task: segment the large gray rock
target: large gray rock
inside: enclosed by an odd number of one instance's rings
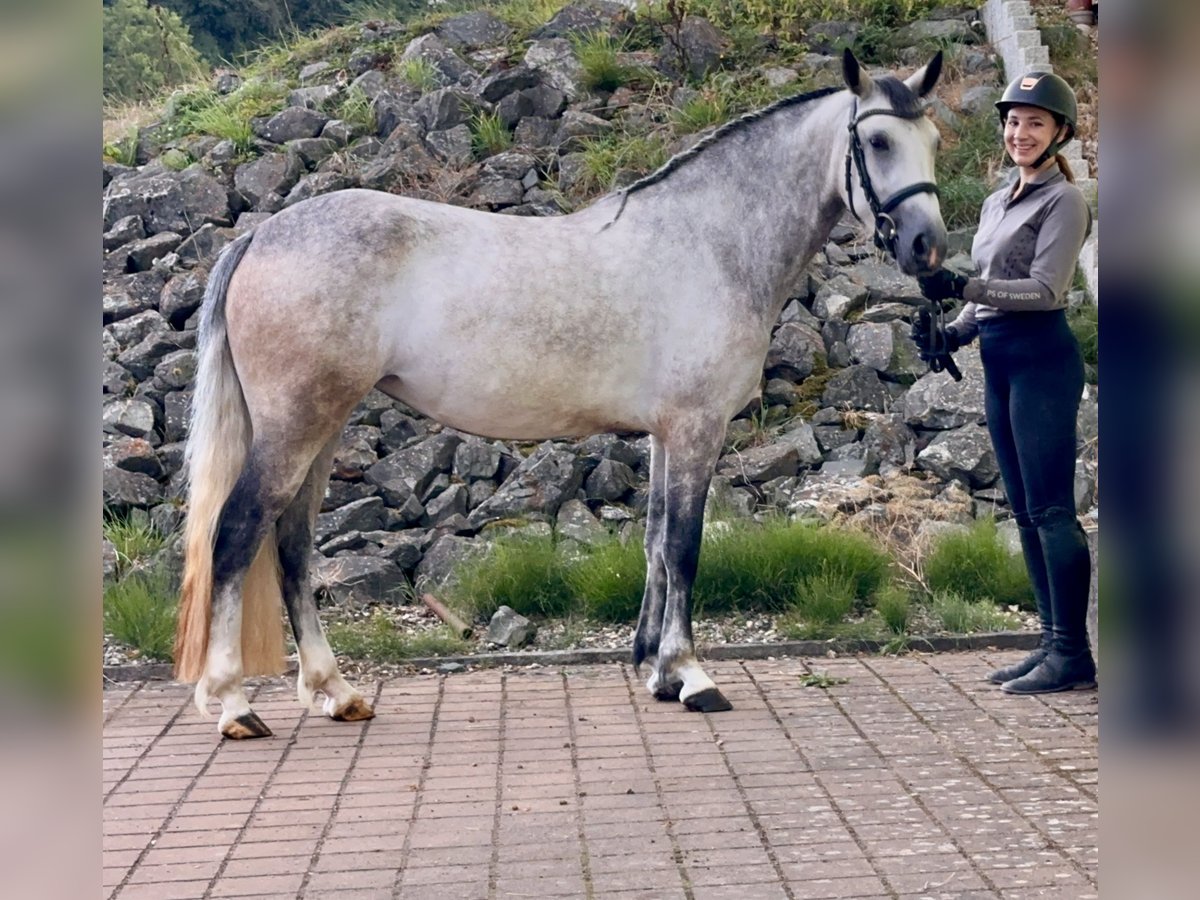
[[[888,392],[875,370],[868,366],[856,365],[837,372],[827,383],[820,402],[826,406],[882,412],[886,411],[889,400]]]
[[[433,91],[425,95],[415,104],[414,111],[421,123],[428,132],[442,131],[469,123],[475,115],[488,111],[487,105],[463,88],[450,87]]]
[[[365,472],[378,462],[377,450],[381,439],[381,431],[378,427],[366,425],[351,425],[344,429],[332,462],[332,478],[354,481],[362,479]]]
[[[546,442],[521,463],[492,497],[486,500],[471,513],[468,520],[474,528],[496,519],[532,515],[553,517],[567,499],[574,497],[588,473],[589,463],[567,450]]]
[[[476,11],[450,18],[438,24],[434,30],[435,34],[450,47],[465,50],[472,50],[504,44],[512,36],[512,29],[492,13],[485,11]]]
[[[186,349],[172,351],[162,358],[154,369],[154,379],[156,384],[169,391],[177,391],[187,387],[194,380],[197,364],[197,358],[195,350]]]
[[[491,618],[485,640],[491,645],[515,650],[532,643],[536,636],[537,626],[527,618],[517,613],[506,605],[501,605]]]
[[[861,323],[850,326],[847,343],[854,361],[872,367],[888,380],[910,384],[927,371],[927,365],[919,359],[916,345],[909,336],[909,326],[897,320],[885,323]]]
[[[889,414],[874,418],[864,431],[862,443],[878,463],[886,463],[899,467],[911,466],[915,462],[916,446],[916,433],[906,425],[902,414]]]
[[[568,100],[576,100],[585,93],[581,81],[583,70],[569,41],[560,37],[532,42],[524,58],[524,64],[540,73],[545,82],[563,93]]]
[[[416,38],[407,45],[401,56],[401,62],[417,59],[423,60],[431,65],[439,77],[442,87],[460,83],[464,80],[475,76],[475,70],[464,60],[444,41],[433,32]]]
[[[365,472],[364,477],[367,482],[377,486],[388,505],[398,508],[403,506],[409,497],[421,498],[438,474],[450,472],[456,449],[463,440],[456,435],[441,432],[414,446],[390,454]]]
[[[465,561],[487,551],[488,545],[484,542],[450,534],[446,534],[436,540],[425,552],[421,561],[415,568],[414,579],[419,588],[426,583],[432,586],[441,585],[451,579],[456,568]]]
[[[130,272],[144,272],[151,269],[155,261],[164,257],[180,246],[182,235],[169,231],[162,231],[145,238],[131,242],[120,248],[119,255],[125,258],[124,270]]]
[[[153,404],[146,400],[137,397],[116,399],[106,403],[103,408],[102,419],[105,430],[114,433],[119,433],[138,438],[148,438],[153,434],[156,421],[156,416]]]
[[[820,319],[838,318],[845,319],[850,313],[863,309],[869,295],[869,288],[843,274],[839,273],[820,286],[816,293],[813,304],[813,313]]]
[[[454,168],[463,168],[470,164],[474,157],[472,132],[466,124],[460,124],[445,130],[430,131],[426,139],[427,144],[433,155]]]
[[[905,395],[902,405],[906,421],[910,426],[938,430],[956,428],[965,424],[985,422],[983,370],[976,343],[956,351],[954,358],[963,375],[962,382],[955,382],[947,372],[928,373],[918,379]]]
[[[961,481],[973,489],[986,487],[995,482],[999,474],[994,451],[986,428],[973,423],[939,434],[917,457],[918,466],[946,481],[955,480]]]
[[[294,140],[317,137],[330,118],[306,106],[290,106],[269,118],[255,129],[257,134],[269,141],[279,144]]]
[[[474,91],[483,99],[490,103],[496,103],[517,92],[536,87],[540,82],[540,74],[526,65],[517,65],[480,79],[474,87]]]
[[[891,262],[880,262],[873,259],[867,259],[856,263],[844,270],[846,276],[864,286],[868,294],[868,301],[872,304],[881,303],[905,298],[924,302],[916,279],[903,273]]]
[[[290,153],[268,153],[251,162],[239,166],[235,172],[234,183],[236,188],[252,209],[264,206],[273,195],[276,199],[277,208],[281,207],[284,198],[303,173],[303,165],[298,156]]]
[[[456,517],[465,517],[469,507],[469,488],[463,484],[452,484],[432,498],[426,503],[424,524],[428,527],[437,527],[447,524]]]
[[[726,455],[717,464],[716,473],[729,477],[735,486],[763,483],[779,477],[794,476],[799,468],[799,452],[795,445],[786,444],[769,444]]]
[[[681,73],[695,81],[700,81],[707,73],[720,67],[728,42],[721,32],[706,19],[690,15],[685,17],[673,39],[664,42],[659,54],[659,64],[669,71]]]
[[[475,437],[469,437],[456,448],[453,463],[452,475],[465,482],[495,477],[499,469],[502,452],[500,445]]]
[[[114,438],[104,449],[103,459],[106,465],[110,464],[121,470],[143,474],[155,479],[161,479],[165,474],[165,470],[153,446],[146,439],[122,436]]]
[[[218,180],[193,166],[180,173],[157,171],[113,179],[105,192],[103,204],[104,228],[109,230],[120,220],[132,215],[139,216],[147,235],[168,231],[186,235],[206,222],[221,225],[232,225],[232,216],[227,192]]]
[[[565,502],[559,510],[556,519],[556,529],[559,536],[586,546],[594,546],[605,542],[611,537],[610,533],[592,514],[586,504],[577,499],[570,499]]]
[[[776,443],[793,447],[797,453],[799,466],[811,466],[820,463],[822,459],[822,452],[818,444],[813,426],[806,422],[800,422],[793,425],[776,439]]]
[[[629,5],[607,0],[579,0],[565,6],[546,23],[533,33],[533,38],[538,40],[579,37],[596,32],[606,32],[616,36],[626,34],[632,26],[633,16]]]
[[[638,478],[629,466],[616,460],[606,458],[601,460],[585,482],[585,490],[589,499],[601,500],[610,502],[619,501],[638,485]]]
[[[771,377],[782,377],[794,382],[801,381],[813,373],[818,364],[825,362],[825,345],[820,335],[812,328],[797,321],[792,321],[780,325],[773,334],[765,362],[765,369]]]
[[[119,512],[134,508],[147,508],[163,500],[163,491],[159,481],[148,475],[119,468],[114,463],[106,462],[103,468],[102,483],[102,491],[103,503],[106,509]]]
[[[335,604],[380,602],[397,604],[403,602],[408,593],[408,582],[400,568],[393,561],[377,556],[345,555],[332,558],[316,558],[312,568],[312,577],[314,592],[318,597],[324,597]]]
[[[313,537],[317,544],[323,544],[337,535],[352,531],[367,532],[382,528],[385,517],[384,502],[378,497],[367,497],[348,504],[332,512],[318,515]]]

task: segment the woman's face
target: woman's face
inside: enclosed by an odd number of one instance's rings
[[[1019,105],[1009,108],[1005,119],[1004,132],[1004,146],[1009,155],[1018,166],[1025,167],[1031,166],[1050,144],[1059,130],[1052,113],[1039,107]]]

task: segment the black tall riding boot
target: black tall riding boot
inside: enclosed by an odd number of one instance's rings
[[[1002,684],[1005,692],[1017,694],[1034,694],[1094,688],[1096,671],[1088,640],[1086,622],[1090,583],[1091,563],[1086,537],[1072,510],[1054,508],[1034,517],[1045,563],[1052,609],[1053,638],[1051,647],[1045,658],[1027,674]]]
[[[1040,645],[1023,660],[1013,665],[993,671],[988,677],[988,681],[999,685],[1025,675],[1034,669],[1046,656],[1053,642],[1053,614],[1048,577],[1038,530],[1026,516],[1018,516],[1018,529],[1025,563],[1029,575],[1041,622],[1042,636]]]

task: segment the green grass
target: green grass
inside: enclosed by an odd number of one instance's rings
[[[630,540],[624,545],[614,539],[595,548],[592,552],[577,559],[571,567],[567,577],[572,594],[579,599],[584,614],[593,620],[607,622],[623,622],[635,620],[640,610],[646,573],[645,555],[641,540]]]
[[[348,124],[360,126],[370,132],[374,132],[377,125],[373,102],[360,87],[352,87],[347,92],[338,107],[337,117]]]
[[[657,135],[635,134],[616,132],[586,140],[583,147],[585,175],[582,186],[587,195],[611,191],[617,172],[632,172],[638,175],[649,174],[665,163],[668,156],[663,138]]]
[[[511,147],[513,142],[512,136],[501,120],[498,114],[479,113],[472,117],[470,124],[472,136],[472,145],[476,156],[481,158],[497,154]]]
[[[732,522],[720,530],[710,529],[702,548],[699,571],[693,591],[694,607],[698,613],[715,614],[738,608],[781,610],[794,606],[799,584],[817,574],[829,579],[845,578],[851,583],[854,598],[864,600],[882,587],[889,577],[890,558],[868,536],[846,530],[788,522],[780,517],[761,525],[745,521]]]
[[[440,81],[438,72],[434,65],[424,58],[415,58],[398,62],[395,67],[397,76],[405,83],[426,93],[436,89]]]
[[[717,93],[702,93],[687,101],[684,105],[672,112],[671,120],[677,132],[685,134],[698,132],[721,124],[727,120],[728,112],[725,99]]]
[[[823,565],[819,572],[802,577],[795,588],[793,610],[805,621],[815,626],[835,625],[845,620],[854,608],[856,598],[854,579],[843,572],[834,571],[829,565]]]
[[[136,649],[145,658],[169,661],[172,657],[177,607],[175,587],[171,575],[160,569],[130,573],[105,587],[103,598],[103,620],[105,630],[123,643]]]
[[[1028,609],[1035,608],[1033,594],[1021,554],[1011,555],[1000,542],[994,519],[986,518],[975,522],[966,534],[951,534],[940,538],[923,563],[926,583],[931,594],[955,594],[970,601],[990,600],[1002,606],[1015,605]]]
[[[937,165],[940,202],[943,218],[949,228],[976,226],[983,201],[992,190],[986,178],[990,167],[1001,158],[1001,141],[996,117],[988,114],[975,116],[960,116],[957,130],[945,130],[943,149],[938,153]]]
[[[468,651],[469,645],[446,626],[416,635],[410,635],[397,631],[392,621],[377,610],[370,618],[355,622],[338,622],[330,624],[326,630],[328,640],[335,653],[358,659],[384,663],[395,663],[415,658],[460,654]]]
[[[837,676],[831,676],[825,673],[819,672],[811,672],[798,676],[799,684],[803,687],[814,687],[822,689],[827,689],[833,686],[848,683],[848,678]]]
[[[566,0],[506,0],[490,10],[516,31],[518,36],[523,38],[546,23],[566,5]]]
[[[214,105],[191,114],[186,123],[190,131],[230,140],[239,153],[248,153],[253,147],[254,133],[248,119],[244,118],[223,105]]]
[[[103,524],[102,531],[103,538],[114,545],[117,556],[117,567],[114,580],[120,580],[137,568],[144,568],[149,562],[167,543],[169,536],[163,534],[144,517],[127,517],[107,516]]]
[[[454,580],[447,590],[447,601],[470,619],[487,619],[503,604],[523,615],[558,616],[575,610],[576,604],[566,581],[566,564],[551,537],[506,536],[496,539],[488,553],[466,561],[456,571]]]
[[[988,599],[973,601],[951,591],[936,592],[930,603],[930,610],[946,631],[959,634],[1002,631],[1014,628],[1019,624],[1014,616],[1004,612]]]
[[[619,61],[618,54],[624,50],[624,43],[604,31],[593,31],[572,38],[572,43],[582,70],[582,83],[587,90],[610,92],[630,82],[636,74],[632,69]]]
[[[1085,363],[1090,367],[1098,367],[1098,308],[1096,304],[1089,302],[1073,308],[1068,312],[1068,323],[1082,350]]]
[[[886,586],[879,591],[875,598],[875,610],[891,634],[902,636],[907,633],[912,611],[912,597],[908,590],[899,585],[892,584]]]
[[[117,140],[106,142],[103,146],[103,156],[116,163],[127,166],[136,166],[138,136],[136,127]]]

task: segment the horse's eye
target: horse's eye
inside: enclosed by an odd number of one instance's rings
[[[887,137],[880,135],[874,135],[869,138],[869,145],[875,150],[882,152],[886,152],[889,148],[889,143]]]

